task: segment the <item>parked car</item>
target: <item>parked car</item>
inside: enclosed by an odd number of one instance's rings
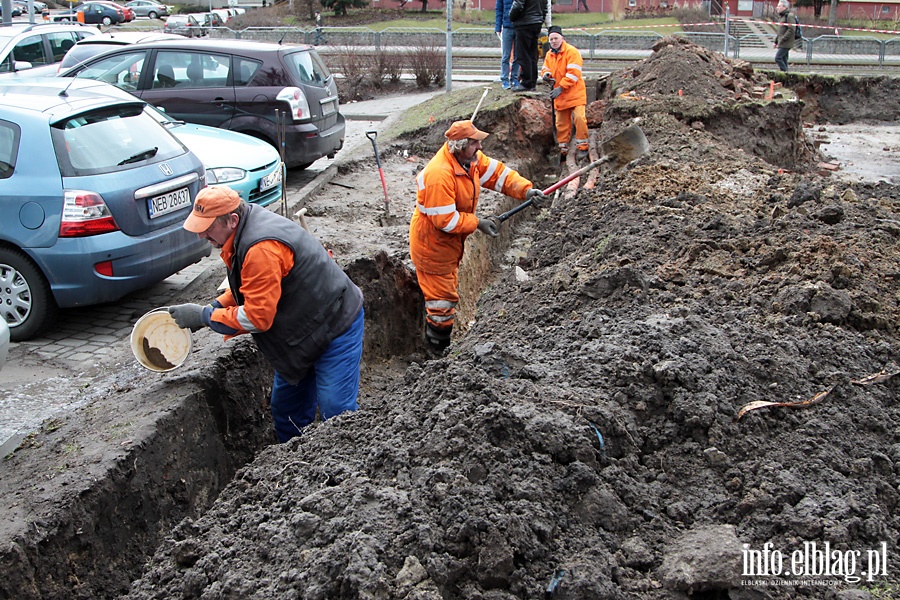
[[[42,11],[48,8],[47,4],[43,2],[35,0],[33,3],[34,11],[36,15],[42,13]],[[28,4],[28,0],[13,0],[13,4],[19,7],[23,15],[26,15],[28,10],[27,8]]]
[[[122,11],[124,18],[124,22],[127,23],[132,22],[136,17],[135,12],[130,8],[121,4],[115,2],[104,0],[94,0],[98,3],[107,5]]]
[[[226,185],[238,192],[245,201],[266,206],[282,198],[283,166],[278,151],[268,143],[248,135],[226,130],[178,121],[151,105],[150,109],[161,123],[187,147],[199,157],[206,167],[206,180],[208,185]]]
[[[124,46],[168,39],[182,39],[181,37],[173,34],[139,31],[116,31],[91,36],[79,41],[68,51],[60,62],[58,71],[62,72],[71,67],[92,57],[112,49]]]
[[[194,17],[200,25],[203,30],[203,34],[206,36],[211,28],[224,27],[225,22],[217,12],[204,12],[202,13],[191,13],[190,15]]]
[[[166,114],[179,120],[246,133],[264,140],[277,148],[279,138],[276,111],[284,116],[285,162],[288,167],[305,168],[323,156],[333,157],[342,147],[345,133],[345,121],[339,110],[337,89],[332,75],[313,47],[238,40],[169,40],[142,44],[104,53],[63,72],[62,76],[97,79],[112,83],[165,110]]]
[[[163,33],[175,34],[191,38],[196,37],[202,37],[206,33],[195,17],[185,14],[176,14],[168,17],[164,25]]]
[[[96,28],[75,24],[61,24],[43,23],[37,24],[15,23],[5,27],[0,27],[0,80],[20,73],[29,76],[52,76],[57,74],[57,66],[69,49],[81,40],[98,34]]]
[[[158,19],[169,15],[169,10],[167,5],[158,3],[151,0],[132,0],[131,2],[127,2],[125,6],[132,9],[137,17],[147,17],[151,19]]]
[[[22,16],[23,12],[21,8],[13,4],[11,7],[10,14],[12,18]],[[3,14],[2,3],[0,3],[0,16],[4,15]]]
[[[9,327],[5,319],[0,318],[0,369],[1,371],[7,359],[10,343],[10,332]]]
[[[88,24],[96,24],[108,26],[125,22],[125,16],[122,10],[110,5],[100,2],[87,2],[77,7],[74,11],[59,13],[52,16],[52,21],[57,22],[76,22]]]
[[[205,170],[199,158],[174,137],[149,113],[146,104],[135,97],[126,97],[103,82],[46,77],[0,79],[0,202],[4,216],[0,221],[0,317],[10,326],[12,341],[34,338],[50,327],[59,307],[81,306],[113,301],[161,280],[210,254],[208,243],[181,227],[199,189],[205,185]]]

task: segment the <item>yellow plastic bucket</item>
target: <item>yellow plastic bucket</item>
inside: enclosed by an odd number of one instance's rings
[[[174,320],[168,312],[167,307],[162,307],[150,311],[141,317],[134,326],[130,338],[131,349],[136,359],[143,367],[156,372],[166,372],[180,367],[185,361],[192,351],[192,337],[190,331],[178,327]]]

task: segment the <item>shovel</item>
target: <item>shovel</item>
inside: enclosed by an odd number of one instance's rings
[[[614,162],[613,168],[617,170],[640,157],[649,150],[649,144],[642,130],[636,124],[632,124],[620,133],[606,141],[600,146],[603,153],[601,158],[581,168],[544,190],[544,195],[548,195],[577,177],[607,162]],[[495,218],[501,223],[532,204],[532,200],[528,200]]]
[[[389,199],[384,172],[380,160],[380,158],[376,143],[377,131],[374,130],[366,132],[366,136],[372,143],[384,195],[384,215],[382,219],[382,226],[392,224],[392,218],[390,212],[390,206]]]

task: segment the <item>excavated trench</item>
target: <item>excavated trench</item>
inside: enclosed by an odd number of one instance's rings
[[[164,413],[151,428],[134,432],[123,447],[104,457],[113,461],[112,469],[97,462],[96,469],[74,478],[68,493],[48,498],[44,515],[4,540],[0,557],[0,598],[84,598],[113,597],[126,592],[160,542],[186,517],[194,518],[204,513],[231,479],[265,447],[275,442],[266,403],[272,370],[249,339],[224,347],[202,333],[193,365],[204,365],[159,381],[145,378],[109,383],[123,413],[151,403]],[[352,260],[344,269],[365,293],[366,331],[362,395],[374,396],[402,374],[412,358],[425,358],[421,335],[423,303],[414,275],[403,258],[382,252]],[[509,258],[523,242],[508,227],[500,238],[486,241],[478,235],[470,238],[460,276],[459,334],[476,317],[478,298]],[[796,164],[808,161],[809,146],[796,143],[802,126],[800,110],[772,115],[760,108],[751,113],[762,131],[767,121],[796,131],[790,144]],[[845,81],[839,88],[810,81],[802,85],[808,106],[835,111],[835,102],[815,101],[815,93],[836,90],[844,103],[853,92],[865,99],[873,85],[862,80],[854,92]],[[514,140],[521,129],[513,112],[485,116],[500,145]],[[704,116],[707,129],[726,135],[745,116],[724,112]],[[744,139],[745,151],[767,157],[783,148]],[[534,165],[520,159],[519,170],[529,174],[542,157],[534,156]],[[516,201],[498,200],[497,213],[510,208]],[[624,122],[633,116],[625,112],[608,115]],[[852,118],[829,114],[833,120],[847,122]]]

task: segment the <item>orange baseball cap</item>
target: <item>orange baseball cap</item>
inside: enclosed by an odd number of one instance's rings
[[[191,214],[187,218],[183,226],[188,231],[196,233],[205,232],[212,224],[216,217],[222,216],[234,211],[240,204],[241,198],[239,194],[227,186],[212,186],[201,189],[197,194]]]
[[[457,140],[468,139],[483,140],[490,134],[477,129],[470,120],[455,121],[445,133],[445,137],[449,140]]]

